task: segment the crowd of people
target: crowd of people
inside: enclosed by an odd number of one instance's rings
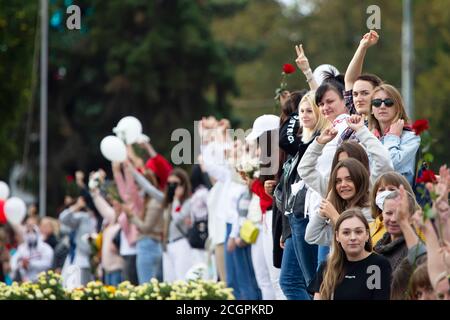
[[[1,264],[0,281],[35,281],[40,271],[52,269],[63,274],[72,265],[80,269],[80,286],[96,278],[113,287],[126,280],[136,285],[155,279],[171,282],[196,277],[224,281],[237,299],[292,300],[328,299],[367,300],[413,300],[450,299],[450,209],[448,200],[450,171],[443,165],[436,179],[425,186],[429,196],[426,207],[419,206],[417,155],[420,151],[420,137],[412,128],[399,91],[375,75],[361,73],[366,51],[378,42],[378,33],[371,31],[364,35],[344,76],[330,71],[320,82],[314,77],[302,46],[296,46],[297,58],[295,62],[306,78],[309,90],[283,91],[279,97],[280,116],[263,115],[255,120],[251,133],[244,139],[233,139],[229,120],[206,117],[201,119],[198,133],[201,139],[200,154],[189,175],[183,168],[175,167],[147,142],[127,146],[127,159],[122,163],[111,162],[111,178],[101,169],[86,176],[79,170],[75,176],[76,193],[64,197],[64,208],[54,219],[29,213],[22,225],[3,224],[0,229]]]

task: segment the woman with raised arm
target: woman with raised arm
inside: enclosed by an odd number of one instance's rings
[[[376,200],[382,192],[387,191],[394,191],[399,189],[400,185],[404,186],[405,190],[411,194],[415,194],[407,180],[400,174],[394,171],[390,171],[383,174],[379,176],[377,180],[373,184],[370,197],[371,215],[375,219],[373,222],[369,223],[371,235],[374,245],[382,238],[386,231],[383,221],[382,208],[378,208]]]
[[[382,210],[383,223],[386,228],[386,232],[383,236],[374,246],[374,251],[386,257],[389,261],[394,272],[398,268],[403,259],[412,256],[410,265],[415,264],[417,258],[425,252],[423,245],[420,247],[420,240],[418,236],[411,225],[412,220],[411,218],[417,207],[414,195],[405,191],[404,187],[400,186],[399,190],[391,191],[385,191],[379,194],[377,198],[377,204]],[[409,255],[409,250],[414,252]],[[416,248],[415,252],[411,248]]]
[[[374,90],[372,97],[372,111],[369,117],[369,128],[388,150],[395,170],[404,176],[412,186],[414,182],[416,159],[416,154],[419,148],[420,142],[420,137],[414,133],[408,123],[409,119],[406,113],[401,95],[395,87],[386,84],[382,84]]]
[[[353,207],[359,208],[363,213],[368,221],[372,221],[369,204],[369,178],[367,168],[360,162],[353,158],[348,158],[338,162],[331,174],[328,189],[328,194],[327,198],[322,200],[318,214],[313,214],[306,228],[305,239],[308,243],[323,245],[327,246],[331,244],[333,235],[332,230],[332,225],[334,225],[342,212]]]
[[[311,90],[316,90],[319,86],[314,77],[307,58],[304,52],[302,44],[295,46],[297,57],[295,61],[298,67],[303,73],[305,76],[309,86]]]
[[[370,175],[370,180],[371,184],[384,172],[392,171],[393,166],[388,152],[380,142],[364,125],[364,119],[356,114],[345,120],[347,124],[355,133],[355,137],[359,140],[360,144],[364,147],[366,155],[363,154],[350,152],[342,148],[343,144],[337,148],[332,161],[332,170],[338,160],[348,157],[355,157],[363,163],[368,160]],[[328,143],[334,139],[338,132],[333,128],[329,128],[322,131],[319,137],[314,140],[311,145],[305,153],[298,167],[299,174],[309,186],[319,193],[322,197],[326,197],[327,193],[328,176],[320,172],[321,167],[320,163],[323,162],[323,151]]]
[[[347,107],[349,110],[350,114],[357,113],[364,116],[366,121],[370,113],[371,97],[374,89],[382,83],[381,79],[375,75],[371,74],[362,74],[362,69],[367,49],[376,44],[379,40],[379,36],[375,30],[372,30],[365,34],[361,40],[359,45],[346,71],[344,80],[345,82],[345,90],[344,95]]]

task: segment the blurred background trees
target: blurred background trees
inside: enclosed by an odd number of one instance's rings
[[[324,63],[334,64],[343,74],[366,28],[366,8],[374,3],[381,8],[380,42],[367,53],[364,71],[377,74],[396,87],[401,88],[401,34],[402,12],[401,1],[374,0],[311,0],[285,1],[288,5],[275,0],[108,0],[50,0],[49,95],[49,141],[48,214],[54,215],[56,206],[62,202],[64,178],[78,168],[87,171],[100,167],[109,168],[109,163],[100,155],[99,142],[123,116],[133,115],[139,118],[158,151],[168,157],[175,143],[170,141],[172,129],[183,127],[193,132],[193,122],[205,114],[231,118],[233,125],[248,129],[256,117],[264,113],[278,113],[273,98],[280,81],[281,65],[295,62],[294,44],[302,43],[313,68]],[[21,164],[27,172],[20,180],[26,189],[37,195],[39,136],[38,43],[38,1],[0,1],[0,86],[0,103],[2,123],[0,127],[0,179],[7,181],[14,164]],[[450,99],[450,19],[446,0],[414,0],[415,75],[415,118],[429,118],[432,134],[436,141],[433,146],[436,164],[448,162],[450,151],[448,139],[449,125],[445,118],[447,104]],[[77,4],[82,8],[81,30],[68,31],[65,26],[65,8],[71,4]],[[303,75],[298,71],[288,78],[290,89],[307,88]]]

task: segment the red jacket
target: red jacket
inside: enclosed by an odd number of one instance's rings
[[[260,205],[262,213],[265,214],[268,209],[272,207],[273,200],[272,197],[267,194],[264,189],[263,183],[258,179],[257,179],[252,183],[251,187],[251,191],[255,194],[259,196],[260,200]]]

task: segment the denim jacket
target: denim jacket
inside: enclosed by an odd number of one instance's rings
[[[403,175],[412,186],[414,181],[416,160],[416,154],[419,148],[420,142],[420,137],[416,135],[413,131],[403,130],[401,137],[389,133],[381,137],[380,140],[384,146],[388,149],[395,171]]]

